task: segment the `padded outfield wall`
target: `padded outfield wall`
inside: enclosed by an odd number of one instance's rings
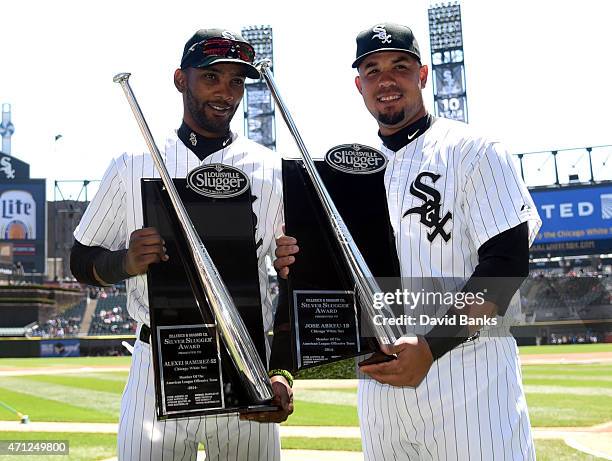
[[[126,342],[133,346],[135,340],[135,336],[91,336],[93,337],[69,338],[26,338],[22,337],[0,338],[0,358],[56,357],[102,356],[117,355],[127,355],[126,347],[121,343]]]

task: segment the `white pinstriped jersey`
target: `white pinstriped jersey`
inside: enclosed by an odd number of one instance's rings
[[[422,278],[440,279],[446,282],[466,281],[472,274],[478,262],[478,248],[491,238],[524,222],[529,222],[530,245],[541,224],[536,208],[507,151],[498,143],[483,137],[475,136],[467,125],[441,117],[422,135],[395,153],[383,146],[381,150],[390,159],[385,174],[388,208],[395,235],[402,276],[405,284],[415,283]],[[502,323],[512,322],[520,313],[519,297],[515,295]],[[447,287],[451,292],[462,287]],[[426,200],[430,203],[428,209],[423,206]]]
[[[485,327],[478,339],[461,344],[435,361],[418,387],[393,387],[361,376],[358,388],[358,407],[365,461],[417,460],[430,461],[513,459],[518,460],[536,460],[515,340],[509,334],[508,325],[519,308],[517,295],[497,329]],[[389,214],[394,231],[405,291],[415,288],[405,284],[418,283],[420,278],[451,279],[455,283],[469,279],[478,263],[478,248],[489,239],[524,222],[529,222],[530,244],[541,224],[535,207],[508,154],[499,143],[475,135],[466,124],[439,118],[425,133],[397,152],[381,147],[389,161],[385,175]],[[461,285],[443,286],[443,290],[456,291]],[[420,334],[431,328],[424,327]]]
[[[227,147],[208,156],[202,161],[174,134],[167,139],[163,154],[170,176],[184,179],[192,169],[203,164],[222,163],[241,169],[250,178],[251,193],[255,198],[252,207],[257,220],[255,242],[263,241],[257,251],[264,331],[270,330],[273,323],[273,316],[271,300],[269,295],[265,256],[275,250],[275,237],[281,234],[283,218],[282,211],[282,180],[280,155],[244,137],[233,133],[233,141]],[[140,183],[141,178],[160,178],[150,154],[123,154],[112,161],[103,178],[99,190],[87,209],[74,233],[75,239],[86,246],[99,246],[113,250],[128,248],[130,233],[143,227],[143,218]],[[126,280],[128,313],[139,322],[150,325],[146,275],[140,275]]]

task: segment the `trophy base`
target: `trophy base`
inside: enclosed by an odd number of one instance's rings
[[[369,357],[358,363],[359,367],[370,365],[392,361],[397,359],[397,356],[393,355],[388,355],[378,351],[375,352]]]

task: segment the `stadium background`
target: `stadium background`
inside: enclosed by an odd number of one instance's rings
[[[126,379],[129,361],[127,344],[133,344],[136,325],[127,315],[125,289],[122,285],[104,289],[82,286],[73,280],[68,264],[72,233],[96,188],[97,178],[78,181],[54,181],[52,199],[45,194],[46,178],[30,178],[29,165],[10,154],[10,137],[13,131],[9,107],[3,106],[3,147],[0,156],[0,430],[0,440],[15,438],[71,440],[71,459],[106,459],[114,456],[114,439],[120,394]],[[593,459],[612,456],[612,373],[612,146],[589,146],[559,150],[552,145],[550,151],[514,154],[517,167],[527,183],[544,224],[531,251],[530,275],[521,288],[522,320],[513,331],[521,348],[524,381],[540,459]],[[296,386],[297,406],[295,414],[283,428],[283,446],[290,459],[350,459],[359,453],[353,362],[347,361],[301,374]],[[460,10],[429,10],[435,109],[438,115],[468,121],[467,96],[460,29]],[[245,133],[273,149],[275,144],[275,113],[262,83],[249,82],[245,104]],[[251,27],[244,30],[272,58],[272,30],[265,27]],[[449,34],[448,24],[458,25],[459,34]]]

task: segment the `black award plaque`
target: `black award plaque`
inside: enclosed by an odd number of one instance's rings
[[[145,226],[156,228],[164,239],[169,261],[151,265],[147,274],[152,349],[155,379],[157,418],[163,419],[222,413],[276,410],[270,405],[257,405],[250,401],[240,373],[236,371],[219,332],[199,280],[182,228],[160,179],[142,179],[141,185]],[[236,168],[219,164],[197,167],[184,179],[173,179],[174,183],[195,228],[229,291],[242,318],[261,361],[266,365],[266,358],[255,235],[256,218],[252,210],[253,199],[250,192],[248,176]]]
[[[220,357],[220,346],[215,324],[202,324],[200,325],[170,326],[161,326],[157,328],[157,341],[163,352],[163,361],[160,365],[160,381],[165,384],[161,387],[163,412],[168,415],[198,412],[206,410],[218,410],[224,408],[223,382]]]
[[[289,318],[292,329],[293,366],[297,370],[378,351],[378,345],[361,315],[361,307],[353,281],[332,228],[302,162],[298,160],[283,160],[283,171],[285,222],[285,233],[297,239],[300,251],[290,269],[286,305],[279,305],[280,314]],[[385,280],[385,291],[394,289],[389,284],[399,282],[399,263],[395,247],[395,240],[388,213],[384,177],[387,160],[381,152],[363,145],[353,144],[338,146],[328,152],[324,161],[315,161],[316,167],[332,199],[374,276]],[[287,308],[288,314],[281,312]]]
[[[353,292],[347,291],[331,291],[293,290],[293,307],[296,344],[297,369],[345,358],[361,353],[358,325]]]

